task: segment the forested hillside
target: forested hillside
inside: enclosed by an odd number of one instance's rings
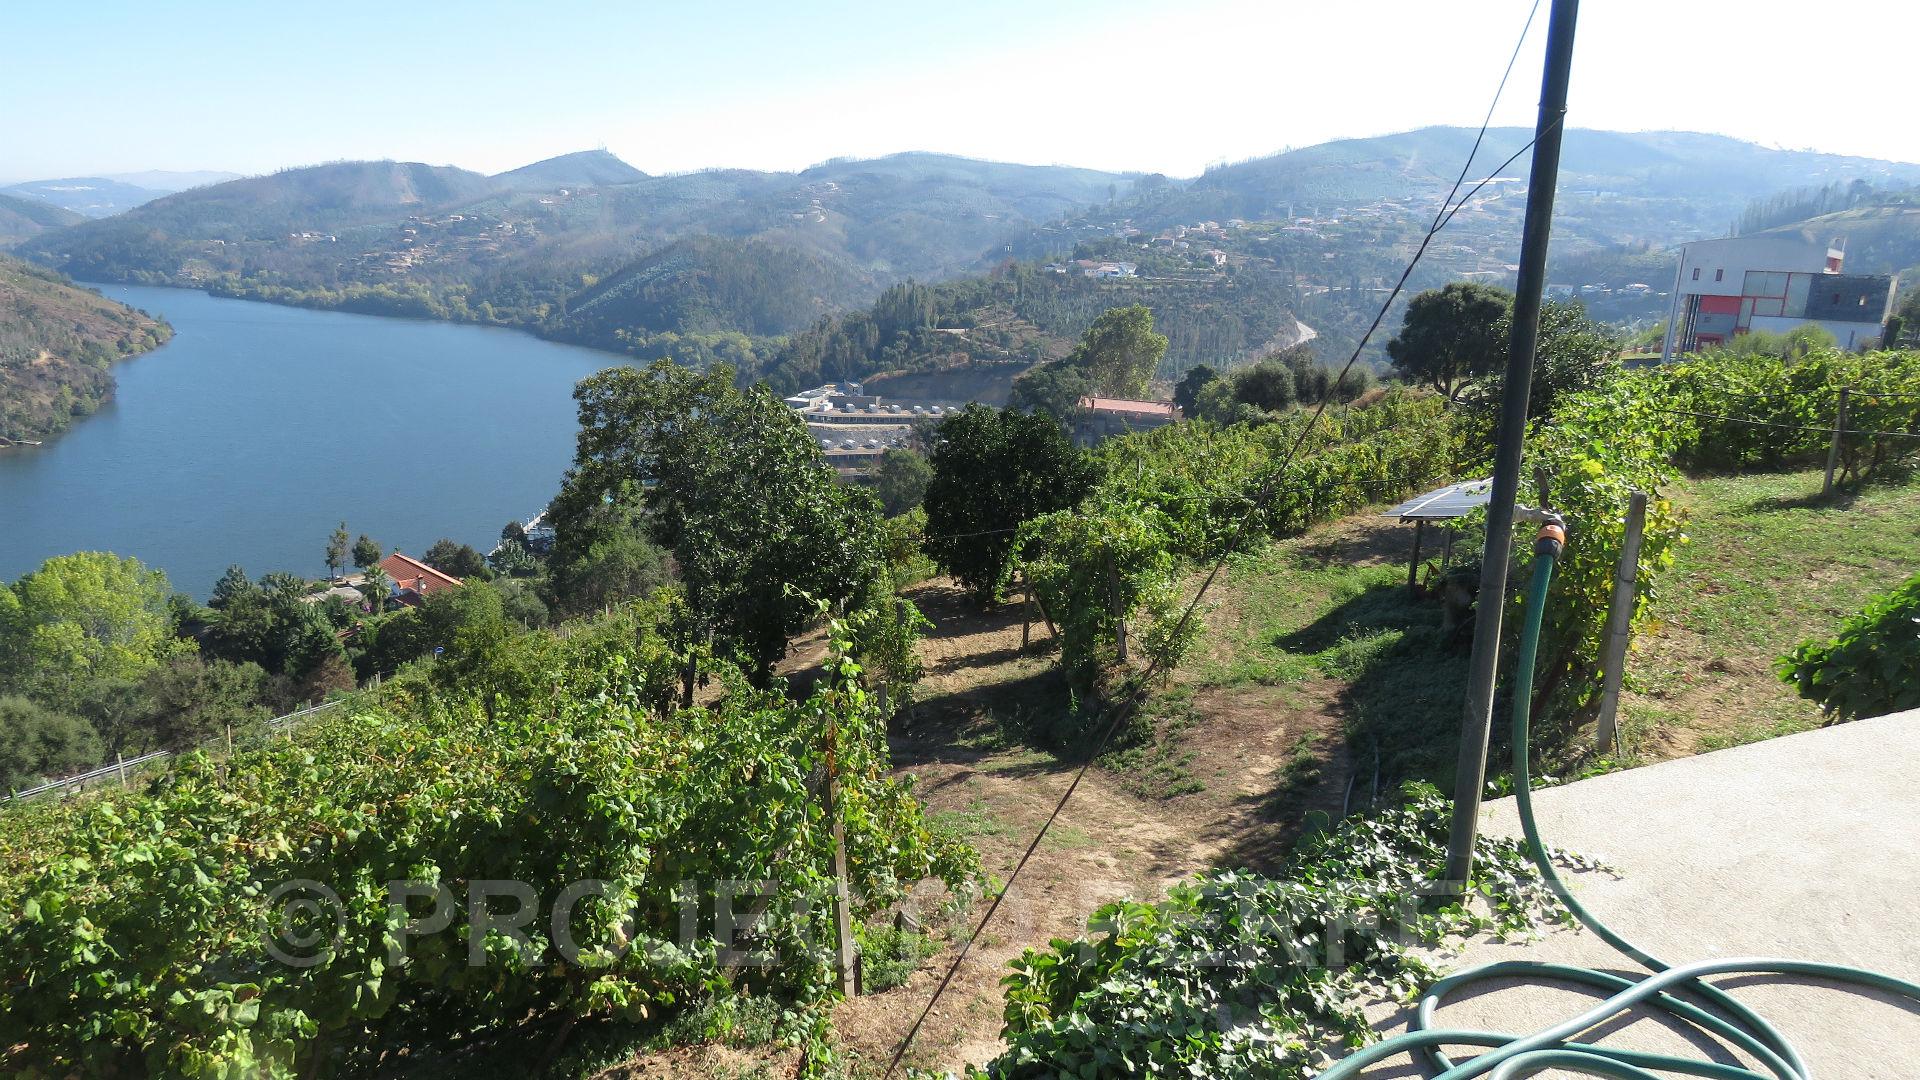
[[[929,285],[910,283],[891,288],[869,309],[827,319],[789,340],[758,373],[784,392],[828,381],[859,379],[878,372],[931,371],[963,365],[1004,366],[1007,380],[1031,363],[1064,355],[1102,312],[1141,303],[1153,313],[1155,326],[1170,342],[1157,374],[1171,380],[1199,362],[1229,363],[1294,344],[1307,332],[1294,317],[1295,291],[1290,280],[1256,267],[1240,271],[1173,269],[1163,277],[1092,278],[1028,263],[1008,263],[983,276]]]
[[[152,349],[172,335],[169,325],[68,282],[55,273],[0,255],[0,441],[34,440],[62,430],[75,418],[92,412],[113,393],[112,361]]]
[[[75,224],[86,219],[77,213],[43,201],[0,192],[0,244],[28,238],[43,232]]]

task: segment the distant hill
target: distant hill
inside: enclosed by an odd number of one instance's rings
[[[511,188],[527,189],[541,186],[556,187],[565,185],[582,186],[600,186],[631,183],[646,179],[647,175],[604,149],[572,153],[541,161],[494,176],[495,180]]]
[[[0,441],[37,440],[64,429],[74,418],[91,413],[113,393],[112,361],[153,348],[171,336],[171,329],[163,322],[74,285],[54,272],[0,255]]]
[[[0,193],[0,244],[25,239],[46,231],[63,227],[86,220],[82,215],[37,199]]]
[[[167,192],[100,177],[81,177],[27,182],[0,188],[0,194],[32,199],[57,207],[73,211],[90,218],[103,218],[144,204],[162,196]]]
[[[149,170],[137,172],[106,174],[104,178],[164,193],[171,193],[242,178],[242,174],[224,171],[192,171]]]
[[[1766,233],[1796,232],[1820,243],[1843,237],[1845,250],[1844,269],[1850,273],[1902,274],[1909,286],[1920,272],[1920,192],[1905,192],[1842,211],[1826,214],[1769,229]]]
[[[1076,168],[1010,165],[918,152],[869,161],[833,161],[796,173],[726,170],[650,177],[601,150],[559,157],[490,177],[458,169],[397,162],[335,163],[218,184],[163,197],[123,215],[32,238],[16,250],[83,279],[204,286],[226,294],[308,305],[519,325],[573,341],[644,343],[662,335],[741,333],[762,336],[799,329],[826,313],[868,302],[888,285],[911,278],[941,278],[987,267],[1007,241],[1053,219],[1124,192],[1130,177]]]
[[[602,150],[565,155],[492,176],[414,162],[342,162],[180,191],[114,217],[24,237],[12,250],[83,279],[199,286],[227,295],[319,307],[519,326],[550,336],[699,365],[721,360],[784,384],[831,376],[1032,359],[1059,350],[1107,303],[1147,302],[1173,340],[1163,376],[1194,363],[1235,364],[1311,329],[1330,358],[1350,350],[1412,251],[1473,141],[1472,129],[1439,127],[1325,144],[1216,168],[1192,179],[980,161],[928,152],[826,162],[795,173],[729,169],[650,177]],[[1551,260],[1579,283],[1648,284],[1605,301],[1605,317],[1636,327],[1663,312],[1662,254],[1677,242],[1726,234],[1758,200],[1796,189],[1920,184],[1920,165],[1768,148],[1710,134],[1571,130],[1565,141]],[[1530,161],[1522,153],[1459,214],[1429,251],[1407,294],[1459,278],[1511,284]],[[888,289],[913,283],[955,283],[936,297],[936,321],[874,336],[857,318]],[[1469,176],[1484,177],[1527,142],[1529,131],[1491,130]],[[1139,272],[1088,281],[1080,268],[1044,274],[1040,265],[1065,257],[1136,264]]]
[[[1603,199],[1686,200],[1689,216],[1723,230],[1750,201],[1786,188],[1858,178],[1874,181],[1920,181],[1920,165],[1803,151],[1776,150],[1724,136],[1689,132],[1617,132],[1571,129],[1562,142],[1560,197],[1580,203]],[[1210,170],[1161,204],[1161,212],[1176,220],[1193,217],[1271,219],[1292,208],[1305,214],[1325,203],[1343,203],[1429,192],[1453,182],[1473,145],[1474,128],[1432,127],[1378,137],[1335,141]],[[1490,129],[1470,171],[1469,183],[1490,174],[1531,139],[1530,128]],[[1497,176],[1524,182],[1532,161],[1529,151],[1498,171]]]
[[[568,304],[568,320],[581,339],[608,347],[621,347],[620,333],[634,327],[663,327],[677,333],[712,333],[732,331],[761,336],[783,335],[805,328],[829,313],[857,303],[864,294],[865,278],[847,266],[823,260],[800,248],[765,241],[699,236],[679,240],[631,264],[573,297]]]

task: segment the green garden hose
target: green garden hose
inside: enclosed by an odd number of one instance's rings
[[[1504,961],[1467,969],[1437,981],[1421,999],[1410,1031],[1351,1054],[1320,1075],[1319,1080],[1345,1080],[1376,1061],[1411,1052],[1425,1060],[1430,1080],[1461,1080],[1482,1075],[1501,1080],[1531,1076],[1549,1069],[1629,1080],[1660,1080],[1659,1073],[1737,1080],[1811,1080],[1811,1072],[1784,1035],[1728,993],[1701,980],[1711,975],[1746,974],[1816,977],[1852,989],[1885,991],[1920,1007],[1920,984],[1867,970],[1819,962],[1764,958],[1712,960],[1672,967],[1635,946],[1590,913],[1560,880],[1539,836],[1531,802],[1528,745],[1531,690],[1543,612],[1563,536],[1559,526],[1547,526],[1537,540],[1534,573],[1527,593],[1516,669],[1512,729],[1516,800],[1528,852],[1548,886],[1580,923],[1652,973],[1636,980],[1582,967],[1531,961]],[[1597,987],[1610,993],[1604,1001],[1558,1025],[1530,1035],[1432,1028],[1435,1014],[1446,996],[1468,985],[1495,978],[1524,978]],[[1759,1062],[1756,1068],[1573,1042],[1577,1035],[1641,1005],[1653,1008],[1732,1044]],[[1481,1046],[1489,1050],[1460,1064],[1443,1053],[1443,1046]],[[1667,992],[1684,991],[1702,1003],[1695,1004]]]

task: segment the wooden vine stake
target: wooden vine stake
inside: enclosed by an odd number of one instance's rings
[[[1033,598],[1031,585],[1027,578],[1024,568],[1020,572],[1023,621],[1021,650],[1026,650],[1030,644],[1033,609]]]
[[[833,899],[836,939],[836,966],[842,995],[848,999],[857,995],[857,960],[851,922],[851,902],[844,829],[837,807],[839,797],[836,754],[837,734],[837,721],[830,716],[826,728],[825,762],[826,768],[824,807],[830,826],[833,849],[834,894]]]

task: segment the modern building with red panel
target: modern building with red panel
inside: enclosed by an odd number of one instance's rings
[[[1784,333],[1811,323],[1831,332],[1843,349],[1861,349],[1879,341],[1893,301],[1896,279],[1885,275],[1851,275],[1843,273],[1844,239],[1820,240],[1805,232],[1787,232],[1695,242],[1682,246],[1662,359],[1724,344],[1739,335],[1754,331]]]

